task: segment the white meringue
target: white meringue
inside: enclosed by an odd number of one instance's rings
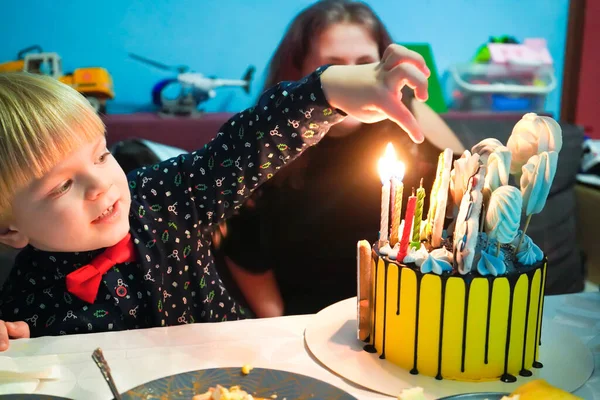
[[[454,167],[451,173],[451,177],[450,188],[454,204],[458,207],[467,188],[469,180],[477,171],[480,160],[480,154],[472,154],[466,149],[459,159],[454,161]]]
[[[494,138],[488,138],[481,141],[472,147],[471,153],[480,155],[480,159],[483,164],[487,164],[488,156],[498,147],[503,146],[503,144],[498,140]]]
[[[492,192],[501,186],[507,185],[509,180],[511,160],[512,155],[509,149],[504,146],[498,146],[489,156],[487,162],[487,169],[484,187],[489,188]]]
[[[521,190],[523,201],[523,208],[525,215],[537,214],[544,208],[556,171],[558,159],[558,152],[551,151],[532,156],[522,168],[522,175],[520,181]]]
[[[513,241],[518,232],[523,203],[521,192],[516,187],[506,185],[498,188],[492,192],[485,217],[485,229],[487,234],[490,239],[495,239],[502,243],[509,243]]]
[[[511,174],[518,176],[521,172],[522,168],[532,156],[548,151],[560,152],[562,145],[562,130],[559,124],[552,118],[538,115],[534,113],[529,113],[524,115],[520,121],[515,125],[507,143],[507,146],[512,153],[512,157]]]
[[[427,250],[422,243],[419,249],[411,247],[408,253],[402,261],[405,264],[413,263],[420,267],[429,254],[428,254]]]

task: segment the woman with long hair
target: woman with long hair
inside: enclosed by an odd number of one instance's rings
[[[405,202],[412,189],[417,189],[421,179],[428,192],[434,180],[438,156],[448,146],[458,155],[463,151],[463,146],[442,119],[424,103],[415,99],[411,89],[405,87],[401,94],[403,102],[414,115],[425,137],[425,143],[415,145],[398,126],[389,120],[374,124],[364,124],[350,118],[335,126],[318,146],[310,149],[266,184],[242,207],[240,214],[230,219],[219,250],[248,304],[260,316],[313,313],[334,302],[356,295],[356,242],[361,239],[375,240],[378,232],[381,184],[375,167],[388,142],[393,142],[398,156],[406,165],[406,174],[403,180]],[[271,59],[265,88],[281,81],[300,79],[318,66],[328,64],[365,64],[379,61],[392,40],[383,23],[369,6],[362,2],[346,0],[322,0],[305,9],[292,22]]]

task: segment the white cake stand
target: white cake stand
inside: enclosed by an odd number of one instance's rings
[[[315,315],[305,332],[305,341],[311,353],[325,366],[344,378],[368,389],[395,397],[404,389],[418,386],[423,388],[428,397],[436,398],[469,392],[511,392],[519,386],[531,380],[540,378],[557,387],[570,392],[575,391],[587,381],[592,374],[594,366],[592,353],[579,338],[562,327],[548,320],[544,321],[543,339],[540,354],[540,360],[545,367],[538,369],[532,368],[533,376],[527,378],[518,376],[516,383],[504,383],[500,381],[478,382],[463,382],[448,380],[439,381],[432,377],[421,375],[412,375],[407,371],[385,360],[381,360],[377,354],[371,354],[363,350],[364,343],[357,339],[356,318],[356,297],[333,304]]]

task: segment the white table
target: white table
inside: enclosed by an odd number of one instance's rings
[[[4,355],[16,358],[18,362],[32,361],[39,365],[58,361],[62,372],[60,381],[41,384],[36,393],[51,394],[77,399],[112,399],[111,395],[91,357],[93,350],[98,347],[102,348],[115,376],[117,387],[123,392],[145,382],[173,374],[193,370],[220,367],[240,367],[247,363],[257,367],[286,370],[314,377],[337,386],[360,399],[391,399],[385,396],[361,389],[332,373],[314,360],[305,347],[303,333],[312,316],[308,315],[210,324],[196,324],[173,327],[108,333],[88,334],[14,341]],[[583,293],[578,295],[546,296],[545,316],[571,329],[593,352],[595,360],[595,370],[588,382],[575,393],[586,400],[600,400],[600,293]]]

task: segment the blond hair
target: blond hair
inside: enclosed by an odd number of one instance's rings
[[[105,128],[103,123],[86,99],[74,89],[50,77],[18,72],[16,73],[0,73],[0,222],[5,222],[11,212],[11,202],[15,193],[34,179],[42,177],[68,154],[81,146],[104,134]]]

